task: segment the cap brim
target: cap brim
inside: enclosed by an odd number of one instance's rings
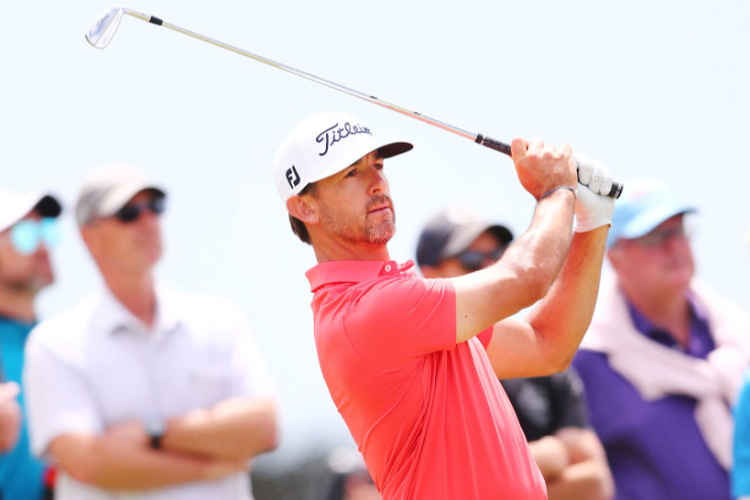
[[[661,207],[657,210],[649,211],[634,219],[624,228],[620,234],[620,238],[631,239],[643,236],[650,232],[665,221],[677,215],[696,212],[696,209],[692,207],[681,206],[669,206]]]
[[[486,231],[491,231],[501,242],[506,245],[512,241],[513,237],[511,232],[505,227],[498,224],[479,223],[475,224],[469,224],[456,229],[447,242],[442,254],[441,258],[446,258],[453,257],[461,253],[473,243],[480,235]]]
[[[371,149],[364,153],[360,154],[355,158],[344,158],[316,176],[311,177],[308,182],[311,183],[322,180],[338,173],[355,163],[361,158],[374,151],[378,151],[382,154],[383,158],[390,158],[409,151],[413,148],[413,144],[406,142],[401,141],[393,142],[375,143]]]
[[[660,207],[655,210],[647,211],[629,222],[619,231],[613,227],[607,239],[606,248],[610,250],[619,240],[638,238],[647,234],[653,230],[662,223],[676,215],[694,213],[698,210],[693,207],[685,206],[681,204],[670,204]]]
[[[62,206],[58,200],[53,196],[49,194],[45,194],[33,208],[38,211],[42,217],[47,217],[56,218],[61,214],[62,210]]]
[[[134,196],[143,191],[152,191],[156,193],[160,196],[166,196],[166,192],[160,187],[148,183],[138,182],[133,183],[123,184],[107,196],[107,200],[102,203],[101,209],[97,215],[101,217],[106,217],[114,215],[116,213],[131,200]]]
[[[380,147],[378,149],[384,158],[390,158],[401,154],[409,151],[413,149],[413,144],[406,142],[393,142]]]

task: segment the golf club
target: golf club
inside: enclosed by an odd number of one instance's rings
[[[511,156],[511,148],[509,144],[480,134],[475,134],[406,108],[316,76],[219,41],[166,22],[156,17],[122,6],[112,6],[104,12],[90,25],[85,34],[86,40],[93,46],[100,49],[104,49],[108,46],[116,32],[122,19],[125,14],[156,25],[165,27],[255,60],[350,95],[411,117],[466,138],[486,147]],[[608,197],[618,198],[621,194],[623,187],[621,183],[613,181]],[[574,158],[579,169],[581,164],[581,158]]]

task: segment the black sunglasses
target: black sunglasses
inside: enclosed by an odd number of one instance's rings
[[[470,272],[476,271],[482,269],[487,261],[489,261],[493,263],[499,260],[505,251],[505,247],[501,247],[489,252],[483,252],[468,250],[456,255],[457,258],[464,269]]]
[[[165,210],[165,197],[159,196],[137,204],[126,205],[114,214],[121,222],[128,223],[136,221],[145,210],[149,210],[156,215],[162,214]]]

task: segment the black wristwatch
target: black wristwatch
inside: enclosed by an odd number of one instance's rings
[[[150,438],[150,447],[157,450],[162,448],[162,438],[166,431],[166,425],[162,419],[148,419],[145,425],[146,431]]]

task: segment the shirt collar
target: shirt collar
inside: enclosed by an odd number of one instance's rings
[[[324,286],[336,283],[358,283],[384,276],[400,277],[402,273],[411,274],[410,270],[414,267],[414,262],[410,260],[400,265],[393,261],[361,261],[343,260],[320,263],[306,272],[307,277],[311,287],[311,292],[315,293],[319,289]]]
[[[114,295],[108,288],[104,289],[97,312],[98,327],[102,331],[113,334],[125,331],[147,332],[151,331],[160,332],[170,332],[176,329],[180,323],[173,306],[172,301],[169,297],[171,293],[167,288],[157,285],[155,289],[156,299],[156,310],[154,326],[150,329],[131,313]]]
[[[637,331],[646,336],[668,347],[674,347],[678,342],[672,337],[671,333],[656,326],[637,309],[630,301],[626,299],[628,310]],[[707,318],[705,309],[698,304],[689,294],[687,297],[691,318],[691,322],[697,322],[700,324],[707,324]]]

